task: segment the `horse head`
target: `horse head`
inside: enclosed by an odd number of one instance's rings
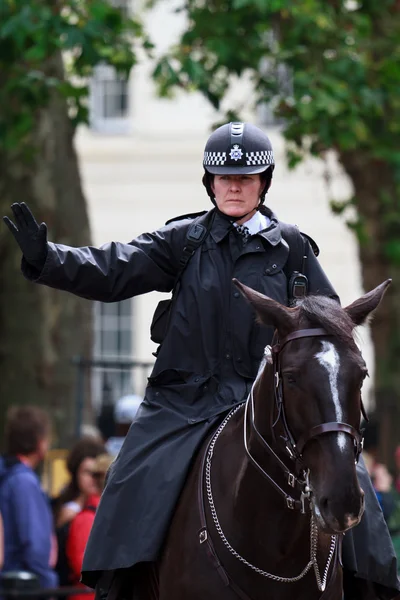
[[[364,509],[364,494],[358,483],[356,465],[362,445],[360,426],[362,409],[361,388],[368,372],[360,351],[354,340],[354,328],[363,323],[379,304],[390,282],[386,281],[345,308],[330,298],[319,296],[308,296],[293,308],[289,308],[233,280],[243,294],[255,309],[259,322],[275,328],[275,344],[257,383],[256,395],[257,415],[262,411],[273,411],[265,437],[274,440],[274,448],[287,464],[295,465],[294,469],[305,474],[311,494],[311,506],[319,528],[326,533],[341,533],[359,523]]]

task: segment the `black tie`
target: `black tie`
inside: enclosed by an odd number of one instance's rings
[[[242,237],[243,241],[243,245],[245,245],[250,237],[251,236],[250,231],[248,227],[244,225],[238,225],[235,229]]]

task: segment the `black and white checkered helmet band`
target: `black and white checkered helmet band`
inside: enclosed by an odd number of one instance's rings
[[[260,151],[246,152],[245,156],[247,165],[269,165],[274,164],[274,158],[272,149],[265,151]]]
[[[245,152],[244,163],[241,163],[248,166],[257,165],[270,165],[274,164],[274,158],[272,150],[267,150],[265,151],[259,151]],[[225,166],[227,161],[227,152],[204,152],[204,161],[203,163],[205,167],[210,166]],[[230,165],[232,163],[229,161]]]
[[[227,153],[225,152],[205,152],[204,155],[204,163],[203,161],[204,166],[223,166],[226,162],[227,157]]]

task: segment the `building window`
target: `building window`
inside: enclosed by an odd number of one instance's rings
[[[123,301],[114,303],[107,303],[95,302],[95,355],[104,358],[131,358],[132,354],[132,300],[128,299]]]
[[[108,365],[94,367],[92,371],[92,392],[93,402],[97,410],[104,403],[113,405],[117,399],[127,393],[131,393],[133,387],[132,370],[123,368],[118,365],[118,361],[132,360],[133,349],[132,341],[133,337],[132,326],[132,300],[128,299],[121,302],[113,303],[94,302],[95,315],[94,348],[94,361],[104,361]]]
[[[275,81],[277,86],[277,95],[266,102],[261,102],[257,108],[257,117],[260,124],[266,126],[282,125],[284,121],[282,118],[277,118],[274,113],[277,103],[283,96],[287,99],[293,98],[293,77],[291,69],[286,64],[277,64],[268,57],[264,57],[260,63],[260,72],[264,77]],[[277,43],[277,36],[272,28],[265,33],[265,40],[272,51]]]
[[[104,133],[127,133],[129,129],[129,81],[117,73],[113,66],[107,65],[99,65],[95,67],[90,86],[90,124],[92,129]]]
[[[120,9],[124,16],[129,16],[130,12],[130,0],[109,0],[110,4],[116,8]]]
[[[290,70],[284,65],[279,65],[278,68],[274,69],[274,77],[278,85],[278,92],[279,96],[272,99],[268,102],[263,102],[258,105],[257,114],[258,121],[260,125],[269,126],[275,126],[284,124],[284,119],[276,117],[274,113],[276,102],[283,96],[288,98],[293,96],[293,82]],[[265,72],[269,67],[269,71],[273,70],[266,64],[264,66]]]
[[[90,84],[90,125],[93,130],[103,133],[118,134],[129,133],[129,80],[120,75],[112,66],[105,64],[100,64],[95,67]],[[112,5],[120,10],[125,16],[129,16],[130,12],[130,4],[129,0],[108,0]]]

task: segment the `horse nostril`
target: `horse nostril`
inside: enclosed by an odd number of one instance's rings
[[[329,501],[327,497],[322,497],[320,501],[320,509],[325,513],[329,511]]]
[[[334,529],[337,529],[338,524],[335,517],[332,513],[332,505],[330,500],[328,496],[324,496],[319,499],[317,510],[317,514],[319,513],[325,523]]]

